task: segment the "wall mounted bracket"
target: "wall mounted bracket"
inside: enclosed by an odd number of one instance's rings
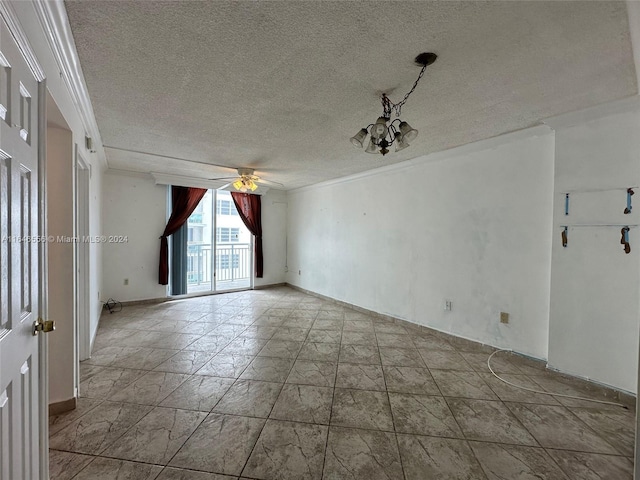
[[[628,188],[626,192],[627,194],[627,205],[624,211],[624,214],[628,214],[631,213],[632,209],[632,201],[631,197],[635,194],[633,188]]]

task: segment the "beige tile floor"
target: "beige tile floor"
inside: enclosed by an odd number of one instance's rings
[[[283,287],[196,298],[153,305],[125,307],[121,312],[103,315],[92,358],[81,365],[80,399],[77,410],[50,418],[51,479],[103,480],[344,479],[550,479],[631,479],[635,416],[631,410],[517,390],[491,376],[485,363],[492,350],[479,344],[377,318]],[[591,384],[546,371],[540,362],[501,352],[493,358],[493,367],[509,381],[540,390],[598,398],[603,393]]]

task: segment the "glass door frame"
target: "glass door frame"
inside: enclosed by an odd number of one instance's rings
[[[182,298],[240,291],[254,289],[254,283],[255,261],[254,248],[255,242],[254,237],[246,228],[243,222],[241,228],[246,229],[249,234],[248,250],[249,260],[248,286],[219,290],[219,278],[217,264],[219,265],[218,256],[218,246],[217,231],[219,222],[218,215],[218,205],[219,197],[218,192],[223,190],[214,189],[210,188],[212,205],[211,208],[211,232],[210,241],[211,249],[210,262],[211,276],[210,289],[192,292],[189,292],[189,285],[187,281],[187,294],[171,295],[171,286],[169,286],[169,296],[172,298]],[[229,259],[231,268],[233,268],[233,259],[231,255]],[[235,210],[235,205],[231,197],[231,207]],[[173,248],[170,248],[170,254],[173,255]],[[188,243],[188,236],[185,231],[186,240]],[[188,270],[185,270],[185,275],[188,275]],[[171,259],[169,264],[172,265]],[[186,250],[188,253],[188,245]],[[186,224],[188,226],[188,219]]]

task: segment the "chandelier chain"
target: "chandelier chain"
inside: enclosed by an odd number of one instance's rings
[[[400,117],[401,113],[401,108],[406,102],[409,97],[413,92],[416,88],[419,82],[423,76],[426,69],[428,65],[423,65],[423,66],[415,82],[410,90],[399,103],[393,103],[383,92],[381,100],[383,105],[384,117],[390,118],[392,109],[395,111],[396,117]]]

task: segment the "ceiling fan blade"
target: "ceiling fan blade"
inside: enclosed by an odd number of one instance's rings
[[[259,178],[259,179],[255,181],[258,183],[262,183],[266,185],[274,185],[282,187],[284,187],[284,184],[277,182],[265,179]]]
[[[237,178],[238,177],[220,177],[218,178],[213,178],[207,179],[211,181],[229,180],[233,180]]]

